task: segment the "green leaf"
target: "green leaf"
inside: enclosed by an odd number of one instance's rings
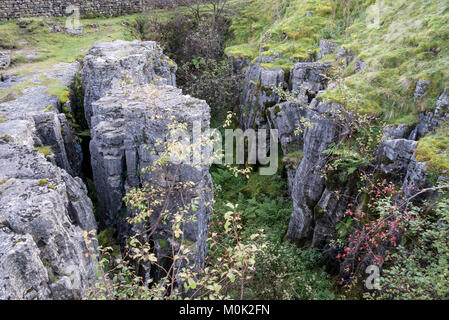
[[[347,169],[348,174],[350,174],[354,173],[357,169],[357,167],[351,167]]]
[[[189,286],[191,289],[195,289],[197,285],[195,281],[193,279],[189,278],[188,280],[189,284]]]

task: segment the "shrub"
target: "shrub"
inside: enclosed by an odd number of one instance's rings
[[[380,281],[381,290],[378,296],[374,295],[365,295],[369,298],[390,299],[449,299],[449,293],[449,234],[448,230],[449,220],[449,199],[443,199],[429,212],[424,209],[413,211],[406,228],[406,232],[402,241],[394,252],[387,256],[388,262],[384,268]]]

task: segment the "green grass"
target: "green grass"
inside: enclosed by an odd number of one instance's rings
[[[293,66],[292,58],[304,61],[317,53],[321,30],[333,24],[330,19],[332,9],[330,0],[300,0],[280,1],[279,9],[273,0],[246,0],[232,3],[234,10],[238,12],[232,23],[231,29],[236,37],[225,50],[228,55],[254,59],[258,56],[260,45],[263,49],[263,54],[268,56],[279,52],[283,57],[274,65],[267,64],[267,67],[279,67],[285,69]],[[309,11],[311,16],[306,15]]]
[[[427,162],[427,167],[430,171],[439,174],[449,175],[449,125],[447,124],[441,127],[432,135],[427,136],[421,139],[418,144],[416,152],[416,159],[421,162]]]
[[[126,23],[129,24],[136,18],[136,14],[122,17],[110,18],[81,19],[84,30],[83,36],[79,37],[67,35],[65,32],[54,33],[50,33],[48,29],[50,25],[47,21],[53,21],[62,27],[66,20],[62,18],[53,18],[49,20],[46,18],[34,18],[26,19],[32,22],[25,28],[20,28],[15,20],[7,21],[0,25],[0,32],[2,36],[8,39],[8,46],[23,50],[32,50],[36,52],[36,56],[31,63],[24,63],[24,59],[19,57],[17,62],[19,64],[13,68],[14,71],[19,72],[24,70],[29,71],[37,69],[48,69],[49,66],[62,62],[72,62],[85,56],[82,50],[87,50],[91,47],[93,43],[100,41],[110,41],[118,39],[134,40],[129,27],[122,24]],[[99,24],[99,30],[95,31],[95,29],[87,26],[95,22]],[[26,68],[22,65],[26,64]]]
[[[43,146],[39,147],[35,147],[35,149],[42,153],[44,156],[48,156],[52,154],[53,154],[53,152],[51,146]]]
[[[275,1],[263,0],[232,1],[233,8],[237,13],[231,28],[235,36],[226,49],[228,55],[254,59],[259,55],[259,46],[264,47],[263,55],[281,54],[281,58],[274,63],[262,65],[268,68],[290,69],[294,63],[291,58],[297,61],[308,60],[318,52],[320,39],[329,39],[354,52],[368,66],[362,73],[354,74],[354,61],[343,71],[338,72],[342,82],[336,89],[326,92],[322,97],[341,103],[360,113],[380,115],[389,123],[416,123],[420,112],[431,110],[435,107],[435,101],[449,82],[449,53],[447,46],[449,39],[449,3],[444,0],[407,1],[403,0],[364,0],[352,1],[351,7],[346,7],[350,14],[344,13],[344,2],[336,0],[282,0],[277,11]],[[430,80],[431,84],[426,95],[417,101],[412,98],[416,84],[420,78]],[[325,57],[326,61],[336,56]]]
[[[370,6],[359,15],[340,40],[345,46],[356,53],[368,66],[364,71],[358,74],[350,74],[345,77],[341,90],[336,90],[326,93],[326,97],[338,101],[344,100],[347,105],[360,112],[367,113],[382,114],[389,123],[405,122],[412,123],[416,121],[420,112],[429,110],[435,107],[435,101],[448,83],[449,77],[449,53],[446,48],[449,40],[449,2],[441,0],[405,1],[401,0],[386,0],[377,2],[381,9],[380,24],[369,24],[370,16],[378,10],[376,6]],[[413,95],[417,81],[421,78],[430,80],[431,84],[426,95],[418,101],[413,101]]]

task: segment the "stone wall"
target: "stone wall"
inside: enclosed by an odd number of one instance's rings
[[[0,0],[0,20],[20,18],[23,17],[31,17],[46,16],[59,17],[66,16],[65,9],[71,5],[77,5],[80,9],[81,16],[116,16],[133,13],[141,12],[155,6],[165,6],[165,3],[170,4],[171,0],[72,0],[68,1],[62,0]]]

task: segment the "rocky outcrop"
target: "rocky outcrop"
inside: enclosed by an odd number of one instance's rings
[[[418,140],[434,130],[434,129],[438,127],[443,123],[449,120],[449,93],[447,88],[440,96],[436,103],[436,107],[434,111],[429,113],[420,115],[420,122],[416,127],[410,134],[408,139],[413,140]]]
[[[339,46],[338,44],[333,42],[324,40],[320,40],[319,48],[319,52],[317,56],[317,59],[321,59],[328,55],[333,54],[334,54],[337,49]]]
[[[312,62],[306,62],[304,63],[299,63],[295,64],[291,72],[290,79],[290,88],[301,105],[308,105],[318,93],[326,88],[328,83],[327,72],[331,65],[330,63]]]
[[[152,171],[143,169],[153,166],[162,155],[172,126],[182,123],[187,124],[190,129],[194,121],[199,121],[204,129],[209,129],[210,107],[203,101],[182,95],[181,90],[174,88],[176,65],[163,55],[161,49],[153,42],[129,42],[118,41],[107,44],[103,43],[95,44],[84,61],[83,72],[86,114],[90,123],[92,139],[90,145],[92,167],[96,189],[102,191],[98,193],[100,227],[119,226],[119,239],[124,239],[139,232],[140,226],[127,224],[121,213],[128,217],[134,215],[133,210],[124,207],[122,199],[129,190],[136,187],[160,188],[170,183],[171,179],[181,183],[194,183],[187,193],[173,197],[168,210],[173,213],[177,210],[176,205],[184,202],[197,201],[197,208],[187,210],[189,216],[195,217],[196,222],[183,224],[185,237],[194,248],[190,264],[199,267],[203,265],[206,253],[206,237],[213,194],[209,166],[205,164],[183,164],[179,167],[168,164],[168,168]],[[157,251],[164,247],[159,243],[171,241],[170,228],[151,222],[157,229],[153,237]],[[160,208],[154,207],[156,217]]]
[[[11,55],[10,51],[4,50],[0,50],[0,70],[8,68],[11,62]]]
[[[423,97],[426,93],[428,88],[431,83],[431,81],[429,80],[419,79],[417,83],[415,88],[414,97],[415,101],[416,101]]]
[[[325,180],[323,174],[323,170],[329,156],[323,152],[329,147],[330,143],[334,142],[338,136],[339,130],[338,123],[330,115],[335,114],[339,109],[339,104],[327,104],[314,99],[308,109],[306,117],[311,120],[311,125],[305,128],[303,137],[304,141],[303,153],[304,155],[293,182],[292,197],[294,207],[289,224],[287,236],[288,238],[298,242],[303,242],[311,239],[313,244],[320,242],[322,239],[322,234],[333,225],[326,223],[319,223],[328,220],[338,220],[338,215],[334,215],[335,207],[331,208],[330,203],[336,204],[338,202],[329,190],[326,191]],[[319,215],[326,215],[326,218],[315,219]],[[317,232],[316,236],[313,232]]]
[[[244,129],[253,128],[272,128],[278,130],[281,144],[284,155],[298,150],[302,150],[302,135],[295,133],[301,125],[301,120],[304,116],[308,105],[318,93],[326,88],[327,84],[326,74],[331,63],[320,63],[308,62],[296,63],[290,72],[287,79],[282,69],[269,69],[262,66],[263,63],[276,61],[277,57],[259,57],[256,62],[250,65],[246,72],[243,93],[241,101],[240,123]],[[293,95],[292,99],[283,102],[276,92],[277,87],[284,89],[289,88]]]
[[[425,163],[417,161],[415,155],[416,149],[418,142],[413,140],[401,139],[384,140],[380,146],[378,151],[380,155],[380,167],[381,173],[389,177],[389,181],[393,182],[401,186],[405,196],[410,197],[419,190],[429,186],[427,179],[427,171]]]
[[[268,69],[262,64],[275,62],[279,56],[261,56],[246,69],[239,119],[240,124],[243,129],[263,129],[270,128],[278,130],[282,150],[286,160],[286,168],[290,190],[292,189],[297,167],[294,163],[300,160],[303,143],[302,133],[303,125],[302,121],[306,115],[309,104],[319,93],[327,87],[328,80],[326,75],[331,64],[319,62],[302,62],[296,63],[287,76],[282,69]],[[275,89],[279,87],[283,89],[289,89],[293,96],[284,102]],[[292,152],[293,162],[288,159]]]
[[[284,155],[298,150],[302,150],[303,146],[302,134],[294,134],[300,126],[302,118],[306,116],[306,109],[293,102],[283,102],[273,107],[268,109],[268,120],[270,127],[278,130],[279,141],[281,145]]]
[[[63,138],[62,129],[67,130],[65,115],[57,113],[61,105],[60,99],[47,93],[48,88],[37,83],[22,90],[20,98],[0,104],[0,279],[0,299],[79,299],[84,297],[95,279],[96,261],[89,255],[84,239],[84,232],[97,229],[91,201],[88,197],[86,187],[80,179],[69,174],[70,163],[66,145],[73,145],[73,140]],[[77,69],[77,64],[62,64],[46,75],[55,79],[62,85],[67,85]],[[51,152],[47,157],[35,148],[45,145]],[[71,134],[69,129],[66,134]]]
[[[249,66],[245,74],[244,87],[241,102],[240,122],[243,129],[267,128],[266,109],[272,107],[281,101],[280,100],[274,89],[281,86],[282,88],[286,86],[284,70],[280,69],[270,69],[262,67],[261,63],[265,63],[269,57],[260,57],[257,61]]]
[[[118,40],[111,42],[95,43],[83,61],[82,79],[84,91],[84,106],[86,119],[90,126],[91,118],[93,114],[92,109],[92,103],[104,96],[111,87],[113,81],[123,81],[140,85],[149,83],[166,84],[176,86],[175,74],[177,67],[175,63],[162,53],[162,49],[155,42],[127,41]]]
[[[381,146],[381,153],[385,158],[381,164],[381,169],[384,173],[389,174],[393,173],[399,177],[401,172],[404,173],[404,169],[406,171],[410,162],[414,156],[414,153],[417,145],[416,141],[401,139],[385,140]],[[402,174],[402,178],[404,177]]]

